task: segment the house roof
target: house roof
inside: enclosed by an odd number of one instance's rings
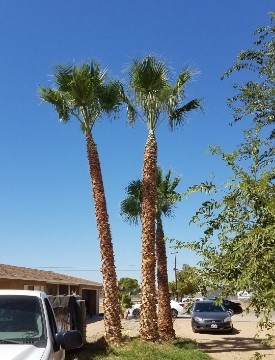
[[[93,281],[87,280],[80,278],[62,274],[50,271],[40,270],[30,268],[14,266],[10,265],[0,264],[0,279],[8,279],[27,280],[44,281],[48,283],[60,284],[81,285],[87,285],[97,287],[102,287],[102,284]]]

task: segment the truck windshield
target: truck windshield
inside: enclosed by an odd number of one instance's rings
[[[0,297],[0,343],[25,343],[32,344],[45,339],[44,324],[42,315],[40,302],[38,298],[34,296],[14,295],[4,295]]]

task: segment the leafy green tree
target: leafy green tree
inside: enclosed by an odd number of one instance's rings
[[[273,269],[275,265],[275,180],[274,161],[275,149],[271,147],[269,151],[265,150],[270,146],[270,141],[259,139],[261,125],[245,131],[245,142],[239,146],[238,150],[228,153],[223,152],[220,147],[212,147],[212,153],[220,155],[231,169],[233,174],[232,178],[225,184],[224,194],[221,200],[210,199],[204,202],[193,218],[193,222],[198,222],[204,229],[204,234],[200,241],[188,245],[204,257],[200,264],[207,288],[220,287],[225,295],[235,293],[240,290],[249,290],[253,292],[251,303],[257,314],[263,313],[261,324],[267,327],[271,326],[270,312],[275,310],[275,278]],[[214,241],[218,238],[218,244]]]
[[[171,85],[169,80],[169,70],[163,61],[156,59],[153,55],[149,55],[141,60],[134,60],[131,65],[129,71],[129,88],[131,92],[136,112],[144,121],[148,130],[148,136],[144,152],[144,158],[142,176],[142,282],[140,334],[143,340],[155,341],[158,337],[157,320],[156,312],[152,311],[155,307],[156,296],[155,281],[155,231],[156,205],[157,151],[157,143],[155,133],[157,126],[160,122],[163,114],[168,116],[170,129],[173,129],[182,124],[187,113],[193,110],[200,108],[200,100],[195,99],[183,105],[182,104],[185,94],[185,86],[191,79],[192,75],[189,69],[185,68],[180,74],[176,80],[175,85]]]
[[[93,131],[98,119],[104,114],[110,114],[117,111],[121,103],[127,101],[120,82],[114,80],[107,82],[106,75],[106,70],[101,70],[97,63],[96,62],[86,63],[78,67],[74,65],[65,66],[61,65],[56,66],[54,70],[53,78],[55,82],[53,88],[46,88],[40,85],[40,98],[44,101],[53,105],[58,114],[61,121],[67,123],[72,118],[76,119],[80,124],[81,129],[85,135],[87,148],[87,154],[90,171],[98,232],[102,262],[103,287],[104,295],[104,320],[107,340],[120,343],[122,338],[121,329],[120,312],[112,241],[105,196],[99,156],[96,144],[93,137]]]
[[[238,121],[248,116],[252,118],[255,124],[260,124],[264,126],[269,125],[273,125],[275,121],[275,61],[275,40],[274,42],[275,26],[274,22],[275,16],[275,12],[270,12],[270,25],[259,28],[254,33],[257,37],[254,43],[254,48],[245,51],[241,51],[238,55],[235,64],[227,71],[223,77],[230,76],[233,72],[246,70],[254,72],[256,80],[250,80],[240,84],[233,84],[237,94],[228,100],[228,106],[234,110],[234,120]],[[275,137],[275,130],[273,130],[270,137]]]
[[[169,293],[172,294],[172,295],[174,298],[177,294],[177,286],[175,281],[170,281],[172,282],[168,282]]]
[[[167,265],[166,249],[164,237],[164,233],[162,223],[162,216],[170,217],[173,216],[173,209],[175,206],[176,202],[180,200],[180,194],[175,190],[180,180],[179,176],[171,180],[171,170],[169,170],[165,176],[160,168],[158,169],[157,182],[157,195],[156,218],[157,225],[156,232],[156,244],[157,266],[158,298],[158,328],[160,337],[165,340],[174,338],[175,334],[172,320],[170,302],[170,297],[168,284]],[[139,179],[131,182],[127,188],[126,187],[127,197],[121,202],[121,213],[125,220],[136,225],[141,217],[142,201],[142,183]]]
[[[126,293],[130,295],[137,295],[140,291],[140,287],[138,283],[138,280],[132,278],[126,277],[122,277],[124,278],[120,278],[118,282],[118,287],[120,292]]]
[[[133,305],[132,299],[132,295],[137,295],[140,291],[140,287],[138,283],[138,280],[132,278],[126,277],[122,277],[124,278],[120,278],[118,282],[119,296],[121,311],[123,313],[129,308]]]
[[[258,81],[248,81],[241,86],[235,85],[238,94],[229,100],[229,105],[234,109],[234,119],[239,120],[247,116],[252,122],[254,126],[244,131],[244,141],[232,152],[227,153],[218,146],[211,148],[212,154],[220,156],[231,170],[232,175],[222,190],[211,184],[192,187],[189,192],[196,190],[207,191],[212,191],[212,198],[204,202],[191,221],[199,223],[204,230],[202,238],[196,242],[187,246],[196,250],[204,258],[201,262],[202,275],[206,286],[221,288],[224,295],[234,293],[240,290],[249,290],[254,293],[250,303],[256,311],[257,316],[261,316],[260,325],[268,329],[275,325],[270,316],[270,312],[275,310],[275,276],[273,271],[275,264],[275,206],[274,131],[267,132],[268,126],[274,124],[275,119],[274,104],[274,61],[275,57],[274,26],[272,25],[256,30],[255,34],[260,34],[259,39],[254,43],[260,48],[241,52],[234,67],[226,73],[230,74],[235,70],[247,69],[258,72]],[[274,13],[271,13],[271,23],[274,23]]]
[[[182,266],[182,270],[177,271],[177,279],[178,293],[182,295],[187,294],[192,296],[196,294],[196,293],[200,291],[201,281],[198,269],[195,267],[190,266],[190,265],[185,264]]]
[[[123,313],[127,312],[127,309],[131,308],[133,304],[131,295],[129,293],[121,292],[119,290],[119,302],[120,306],[121,314],[125,314]],[[126,314],[126,319],[128,316],[128,314]]]
[[[190,265],[185,264],[182,266],[182,270],[178,270],[177,273],[177,286],[175,282],[176,281],[169,282],[169,290],[173,295],[181,298],[185,295],[190,295],[191,297],[195,295],[197,292],[201,291],[202,285],[202,279],[201,279],[199,270],[195,267],[190,266]]]

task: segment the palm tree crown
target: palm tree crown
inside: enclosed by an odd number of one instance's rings
[[[56,65],[53,76],[56,88],[45,88],[40,85],[40,97],[46,102],[53,104],[62,122],[68,122],[73,115],[79,121],[84,132],[90,132],[98,119],[102,113],[109,114],[114,111],[117,112],[122,102],[126,102],[126,98],[121,84],[118,80],[114,80],[107,82],[107,73],[106,69],[101,70],[98,63],[93,62],[85,63],[78,67],[75,65]],[[128,103],[127,109],[130,111],[130,104]]]
[[[158,166],[157,179],[157,196],[156,217],[158,218],[164,216],[169,218],[173,216],[173,211],[177,201],[181,201],[181,194],[175,191],[175,190],[179,183],[181,177],[176,177],[173,179],[171,179],[172,171],[168,170],[167,174],[164,174],[162,169]],[[139,179],[130,182],[126,189],[125,189],[127,196],[121,203],[120,208],[120,213],[124,220],[132,224],[137,225],[141,217],[142,209],[142,181]]]
[[[182,124],[186,114],[192,110],[199,109],[201,108],[201,99],[194,99],[183,105],[182,102],[185,97],[185,87],[192,77],[192,73],[188,67],[184,68],[178,77],[174,85],[170,84],[169,74],[169,70],[163,61],[156,59],[153,55],[149,55],[141,61],[134,60],[129,71],[130,80],[129,87],[133,90],[135,103],[139,105],[146,120],[145,120],[149,131],[154,131],[160,119],[160,114],[163,112],[167,114],[169,119],[169,126],[171,130]]]

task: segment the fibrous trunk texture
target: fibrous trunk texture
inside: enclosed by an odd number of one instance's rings
[[[161,219],[158,219],[157,223],[156,238],[156,245],[157,267],[158,293],[158,329],[159,335],[162,340],[170,340],[175,338],[175,331],[173,327],[172,315],[171,314],[170,297],[168,283],[167,265],[166,248],[162,223]]]
[[[157,144],[154,134],[150,132],[145,147],[142,180],[142,281],[141,304],[140,335],[142,340],[152,341],[156,341],[158,338],[157,324],[156,303],[155,270],[155,266],[156,262],[155,257],[155,227],[156,205],[156,187],[157,165]]]
[[[99,158],[97,148],[90,133],[86,134],[87,146],[87,153],[89,164],[93,195],[95,207],[95,212],[100,243],[101,261],[102,267],[104,300],[103,304],[104,308],[104,321],[106,337],[106,340],[110,342],[121,343],[122,338],[120,312],[118,296],[117,280],[116,275],[113,248],[110,227],[108,217],[106,201],[103,183]]]

